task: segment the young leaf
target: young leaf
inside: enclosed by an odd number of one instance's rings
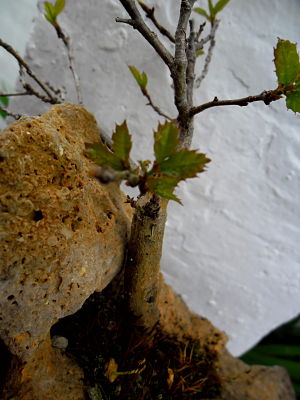
[[[210,161],[205,154],[199,153],[193,150],[189,150],[185,148],[181,150],[172,154],[165,160],[159,164],[159,168],[161,173],[165,175],[175,177],[181,180],[194,177],[199,173],[204,171],[205,165]]]
[[[54,6],[55,11],[56,15],[56,17],[62,12],[65,6],[65,0],[56,0],[56,2]]]
[[[230,0],[219,0],[214,7],[214,13],[217,14],[219,12],[228,4]]]
[[[292,110],[292,111],[300,113],[300,80],[298,80],[293,90],[286,94],[286,104],[287,108]]]
[[[1,96],[0,98],[0,102],[3,106],[7,108],[9,104],[9,97],[5,96]],[[0,110],[0,118],[1,116],[4,120],[6,118],[7,114],[5,111]]]
[[[147,85],[148,79],[148,78],[145,72],[142,73],[142,74],[133,66],[128,66],[128,67],[130,70],[136,81],[142,90],[145,90]]]
[[[97,142],[99,143],[87,144],[86,145],[86,151],[90,158],[95,161],[96,164],[100,166],[107,166],[119,171],[121,171],[125,169],[121,160],[105,146],[102,142]]]
[[[171,122],[165,122],[163,125],[159,124],[156,132],[154,132],[154,140],[155,138],[154,147],[154,151],[157,163],[161,163],[165,158],[169,156],[175,151],[178,144],[178,140],[179,132],[178,128]]]
[[[55,9],[52,3],[48,2],[44,2],[45,12],[45,18],[53,25],[57,24],[56,23],[56,16]]]
[[[208,0],[209,9],[210,13],[210,20],[214,20],[215,16],[214,6],[213,5],[212,0]]]
[[[197,7],[198,8],[194,8],[194,11],[203,16],[207,19],[208,19],[209,21],[210,17],[206,11],[204,9]]]
[[[132,145],[131,136],[129,133],[126,121],[124,121],[122,125],[117,125],[112,137],[113,142],[112,147],[116,156],[117,157],[124,162],[124,166],[130,167],[129,157]]]
[[[275,58],[274,61],[276,68],[276,73],[278,80],[279,85],[283,85],[286,86],[292,84],[295,80],[300,71],[299,57],[297,51],[296,44],[292,43],[287,40],[278,39],[277,47],[274,50],[274,54]]]
[[[165,176],[150,176],[147,180],[147,184],[150,191],[151,191],[162,197],[169,199],[174,200],[182,204],[180,200],[177,196],[173,194],[173,192],[179,181],[179,179],[173,177]]]

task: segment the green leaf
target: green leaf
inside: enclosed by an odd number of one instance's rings
[[[56,14],[55,9],[52,3],[48,2],[44,2],[45,12],[45,18],[53,25],[57,24],[56,23]]]
[[[278,365],[282,366],[287,369],[288,372],[292,379],[296,380],[296,382],[299,382],[300,372],[300,366],[299,362],[289,360],[289,359],[277,357],[276,356],[264,355],[255,349],[250,351],[240,358],[245,362],[251,364],[256,364],[272,366],[274,365]]]
[[[159,168],[161,173],[165,175],[175,177],[181,180],[194,177],[198,174],[197,173],[203,172],[206,165],[210,161],[205,154],[199,153],[193,150],[189,150],[185,148],[179,151],[172,154],[165,160],[159,164]]]
[[[228,4],[230,0],[219,0],[214,7],[214,13],[217,14],[219,12]]]
[[[295,80],[300,71],[299,57],[297,51],[296,44],[292,43],[287,40],[278,39],[277,47],[274,50],[274,54],[275,58],[274,61],[276,68],[276,73],[278,80],[279,85],[283,85],[286,86],[292,84]]]
[[[197,55],[199,56],[204,54],[205,52],[201,49],[197,51]]]
[[[300,357],[300,347],[299,345],[287,344],[263,344],[255,346],[255,351],[267,355],[289,358]],[[300,380],[300,375],[299,378]]]
[[[128,66],[128,67],[130,70],[136,81],[142,90],[144,89],[145,90],[147,85],[148,79],[148,78],[145,72],[142,73],[142,74],[133,66]]]
[[[157,163],[161,163],[165,158],[171,155],[171,153],[175,152],[178,142],[179,131],[173,122],[165,122],[163,125],[161,124],[158,125],[157,131],[154,132],[154,140],[155,138],[154,147],[154,151]]]
[[[151,191],[162,197],[173,200],[182,204],[180,200],[177,196],[173,194],[173,192],[179,181],[179,179],[173,177],[165,176],[150,176],[147,180],[147,184],[150,191]]]
[[[209,21],[210,17],[206,11],[204,9],[197,7],[198,8],[194,8],[194,11],[203,16],[207,19],[208,19]]]
[[[56,2],[54,6],[55,11],[56,15],[56,17],[62,12],[65,6],[65,0],[56,0]]]
[[[286,94],[286,104],[287,108],[292,110],[292,111],[300,113],[300,80],[296,82],[296,83],[293,90],[292,90]]]
[[[116,128],[114,134],[113,132],[112,141],[113,139],[112,147],[116,156],[117,157],[124,162],[124,166],[130,167],[130,164],[129,157],[132,146],[131,136],[129,133],[126,121],[124,121],[122,125],[116,125]]]
[[[210,19],[214,19],[215,15],[214,8],[212,1],[213,0],[208,0],[208,4],[210,13]]]
[[[1,96],[0,98],[0,102],[3,106],[7,108],[9,104],[9,97],[5,96]],[[5,111],[0,110],[0,117],[4,119],[6,118],[7,114]]]
[[[99,143],[87,144],[86,145],[86,151],[90,158],[95,161],[96,164],[100,166],[108,166],[116,170],[121,171],[125,169],[121,160],[105,146],[102,142],[97,142]]]

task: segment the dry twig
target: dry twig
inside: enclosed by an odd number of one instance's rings
[[[216,97],[211,101],[196,107],[192,107],[189,113],[191,117],[202,112],[207,109],[214,107],[220,106],[233,105],[242,106],[240,107],[246,106],[253,102],[262,101],[267,105],[274,101],[278,100],[281,97],[279,92],[276,88],[275,90],[265,91],[258,95],[250,96],[238,99],[226,100],[220,100]]]
[[[29,66],[19,54],[8,44],[1,39],[0,40],[0,46],[2,47],[16,59],[19,65],[20,69],[21,70],[25,70],[26,72],[36,83],[44,92],[45,96],[41,95],[39,95],[44,97],[44,101],[46,101],[52,104],[56,104],[61,103],[61,98],[57,95],[58,91],[57,93],[52,93],[49,87],[39,79],[35,73],[33,72]],[[28,86],[26,90],[28,95],[36,95],[35,93],[31,92],[31,87],[28,83]]]
[[[66,48],[69,62],[69,67],[73,76],[77,96],[78,104],[83,104],[82,92],[81,91],[80,81],[78,76],[76,72],[75,63],[73,52],[73,48],[69,36],[64,32],[63,31],[61,27],[56,23],[57,24],[53,25],[56,31],[57,35],[63,42]]]
[[[196,79],[195,86],[197,88],[199,88],[202,82],[205,78],[207,75],[210,63],[212,58],[213,50],[215,46],[215,36],[219,23],[217,19],[211,26],[211,30],[210,35],[209,35],[205,38],[199,42],[197,47],[199,51],[203,48],[204,44],[210,41],[210,43],[208,51],[205,60],[203,69],[201,75]]]
[[[155,16],[155,8],[153,7],[151,8],[149,7],[144,3],[140,1],[139,2],[139,3],[145,13],[146,17],[150,19],[154,25],[162,35],[166,36],[172,43],[175,43],[175,39],[173,35],[163,26],[158,22]]]

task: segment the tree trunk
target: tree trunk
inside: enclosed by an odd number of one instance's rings
[[[131,229],[131,235],[128,247],[127,256],[125,266],[125,285],[126,301],[133,328],[139,328],[143,331],[151,330],[155,326],[159,320],[159,314],[157,304],[157,300],[159,288],[160,258],[161,260],[164,231],[167,214],[166,212],[168,201],[150,193],[146,193],[137,201]]]

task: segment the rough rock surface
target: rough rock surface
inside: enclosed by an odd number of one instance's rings
[[[162,282],[159,303],[161,318],[160,322],[164,331],[180,339],[184,337],[188,337],[200,341],[201,345],[216,355],[216,360],[218,373],[223,383],[223,388],[221,397],[214,400],[297,400],[289,377],[284,368],[277,366],[272,367],[256,366],[250,366],[232,356],[225,348],[227,338],[225,334],[216,328],[206,319],[192,313],[182,299],[167,285]]]
[[[85,142],[94,142],[99,140],[99,131],[94,117],[83,108],[72,104],[53,106],[49,112],[40,117],[24,117],[0,133],[0,302],[0,337],[12,353],[29,365],[41,348],[53,349],[47,343],[50,328],[57,320],[78,310],[86,299],[94,292],[103,289],[120,269],[130,222],[129,211],[117,186],[113,184],[103,186],[90,176],[91,161],[86,158],[83,151]]]

